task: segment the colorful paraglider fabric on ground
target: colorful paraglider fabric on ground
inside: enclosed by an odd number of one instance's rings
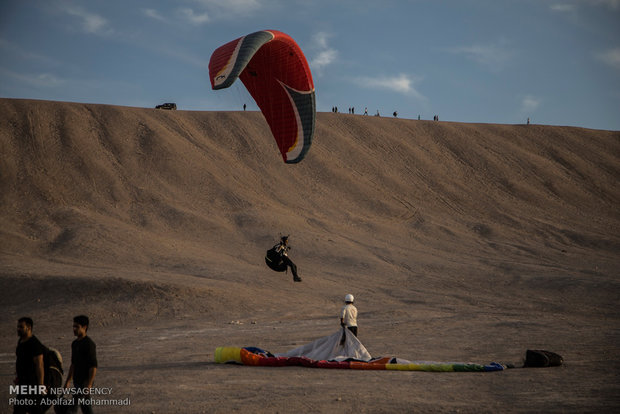
[[[221,46],[214,51],[210,59],[209,71],[212,88],[216,90],[230,87],[239,77],[257,103],[269,125],[285,163],[296,163],[302,160],[310,148],[315,128],[316,107],[314,85],[308,64],[303,53],[295,41],[287,34],[274,30],[256,32],[239,38]]]
[[[252,366],[278,367],[287,366],[298,366],[320,368],[371,370],[419,371],[438,372],[491,372],[505,370],[507,366],[494,362],[486,364],[455,362],[410,361],[394,357],[385,357],[373,358],[356,336],[347,329],[342,329],[332,334],[296,348],[282,354],[273,354],[256,347],[218,347],[215,352],[215,363],[234,363]],[[340,339],[345,335],[344,342]]]

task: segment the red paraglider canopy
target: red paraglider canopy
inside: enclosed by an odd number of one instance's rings
[[[273,30],[256,32],[229,42],[215,50],[210,58],[209,69],[212,88],[216,90],[229,87],[239,77],[260,108],[269,125],[285,163],[296,163],[302,160],[309,149],[314,133],[316,110],[314,85],[308,64],[303,53],[295,41],[285,33]]]

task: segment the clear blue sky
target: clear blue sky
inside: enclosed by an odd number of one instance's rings
[[[534,123],[620,130],[620,0],[372,0],[116,0],[94,1],[60,0],[1,0],[0,5],[0,97],[39,99],[150,107],[170,100],[184,110],[239,110],[245,102],[252,111],[258,107],[240,82],[223,91],[211,91],[208,75],[208,64],[211,53],[220,45],[248,33],[272,28],[291,34],[305,53],[312,69],[317,97],[317,111],[329,112],[334,105],[346,113],[352,105],[359,114],[367,107],[371,115],[378,111],[387,117],[397,110],[400,117],[430,119],[437,113],[442,121],[506,123],[524,123],[529,116]]]

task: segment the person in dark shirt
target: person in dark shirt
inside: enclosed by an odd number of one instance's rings
[[[45,347],[33,333],[33,320],[28,317],[23,317],[18,320],[17,328],[17,332],[19,339],[16,350],[16,372],[17,376],[15,380],[16,385],[40,386],[44,384],[44,357]],[[40,413],[42,410],[39,403],[42,396],[32,392],[28,392],[28,394],[16,396],[20,400],[36,400],[35,405],[22,404],[18,403],[14,405],[14,413]]]
[[[89,318],[83,314],[73,319],[73,332],[77,339],[73,341],[71,346],[72,350],[71,360],[71,364],[65,385],[65,387],[69,387],[71,380],[76,388],[92,388],[97,368],[96,345],[92,339],[87,336],[87,332],[89,323]],[[87,403],[81,406],[82,413],[92,413],[92,404]],[[85,394],[85,397],[89,398],[90,394]]]

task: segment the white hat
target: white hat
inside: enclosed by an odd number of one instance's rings
[[[347,294],[345,297],[345,302],[354,302],[354,296],[351,294]]]

